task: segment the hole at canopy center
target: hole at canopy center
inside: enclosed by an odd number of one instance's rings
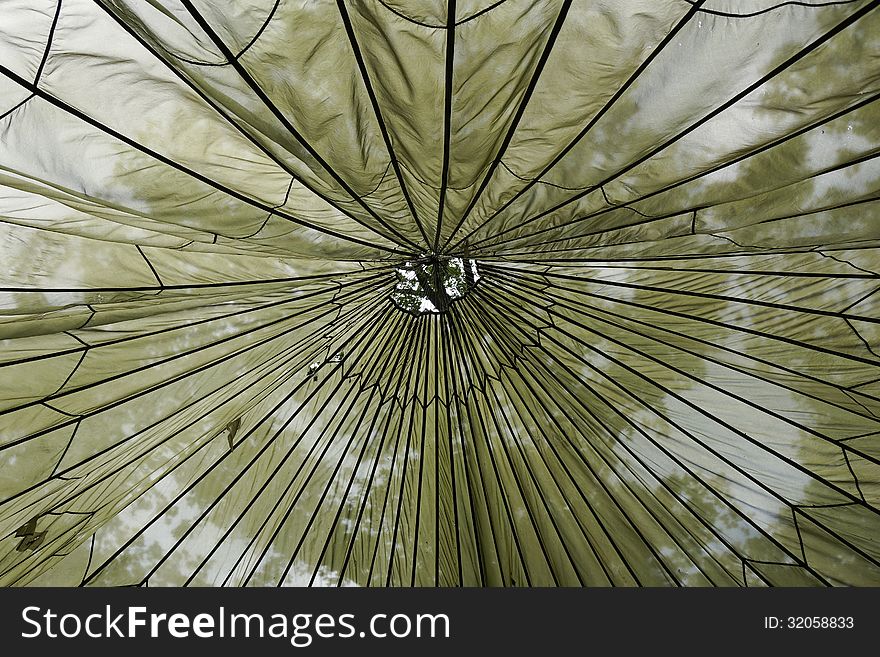
[[[400,310],[415,315],[446,312],[453,301],[464,297],[474,288],[480,277],[475,260],[457,257],[429,256],[418,260],[405,263],[396,270],[398,282],[390,298]]]

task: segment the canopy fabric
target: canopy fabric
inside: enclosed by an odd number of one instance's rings
[[[880,22],[879,1],[660,0],[1,0],[0,22],[0,585],[275,586],[829,586],[880,586]],[[443,308],[401,307],[397,294],[443,295]],[[450,258],[466,281],[448,295]]]

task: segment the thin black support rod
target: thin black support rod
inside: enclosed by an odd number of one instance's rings
[[[817,430],[769,408],[757,404],[751,400],[729,389],[724,388],[706,379],[702,379],[687,371],[666,362],[650,354],[613,337],[610,332],[604,332],[605,339],[630,350],[642,357],[672,370],[683,379],[689,379],[698,385],[704,386],[729,397],[758,411],[790,425],[799,431],[844,451],[848,450],[867,461],[880,466],[880,457],[873,456],[869,453],[847,446]],[[556,307],[572,311],[586,319],[596,321],[598,326],[603,324],[628,333],[639,338],[647,339],[693,356],[704,357],[706,361],[715,363],[723,367],[732,369],[774,385],[778,384],[748,373],[709,357],[648,335],[637,330],[607,319],[578,306],[572,305],[557,297],[553,309],[547,311],[552,314],[557,315]],[[598,333],[579,320],[570,317],[567,321],[590,332]],[[876,424],[876,419],[862,414],[865,419],[873,420]],[[848,409],[843,409],[855,415],[860,415]],[[526,290],[531,291],[535,290],[526,286]]]
[[[600,355],[633,376],[683,404],[697,413],[736,435],[743,440],[782,462],[852,503],[859,505],[880,516],[880,509],[867,505],[860,498],[836,483],[822,478],[797,461],[774,450],[772,448],[681,394],[662,384],[617,357],[605,352],[560,326],[556,325],[554,330],[584,346],[586,350]],[[544,310],[552,315],[602,340],[609,341],[637,355],[683,375],[685,372],[629,345],[625,344],[608,334],[603,334],[581,322],[556,311],[552,307]],[[698,444],[772,495],[790,506],[794,506],[779,493],[771,488],[764,482],[751,475],[740,466],[690,433],[693,440]],[[547,332],[543,332],[545,337],[586,364],[588,362],[583,355],[575,352]],[[529,298],[507,288],[506,293],[528,304]],[[858,548],[853,548],[863,554]],[[534,314],[527,310],[527,314]],[[872,561],[877,561],[869,556]]]
[[[288,294],[281,299],[253,306],[244,310],[236,310],[229,313],[196,320],[190,320],[184,325],[176,325],[92,344],[87,343],[74,333],[65,331],[68,336],[79,342],[83,346],[64,349],[50,353],[24,357],[0,363],[0,369],[9,366],[38,361],[91,351],[96,351],[107,347],[182,330],[217,321],[223,321],[286,304],[298,302],[315,296],[326,295],[357,283],[371,279],[375,277],[353,278],[343,282],[336,282],[338,287],[318,290],[292,298]],[[201,295],[200,300],[213,303],[227,299],[229,295]],[[279,288],[275,293],[283,292],[284,288]]]
[[[444,94],[443,154],[441,181],[441,185],[439,194],[436,231],[433,244],[433,251],[436,255],[439,252],[441,233],[445,207],[447,189],[449,180],[453,94],[455,50],[455,26],[456,0],[447,0],[446,51]]]
[[[190,585],[198,573],[208,562],[227,539],[238,524],[242,520],[249,509],[257,502],[261,495],[257,494],[251,500],[243,511],[238,517],[234,523],[230,523],[229,527],[219,539],[215,539],[215,545],[205,556],[199,565],[191,574],[184,584],[185,586]],[[323,411],[330,402],[334,398],[336,393],[343,384],[345,377],[341,377],[334,390],[325,401],[320,410],[314,413],[307,428],[301,432],[301,436],[306,434],[312,425],[321,415]],[[259,536],[259,532],[255,532],[246,546],[241,550],[239,558],[227,574],[227,580],[236,570],[241,558],[249,552],[252,546]],[[287,487],[283,493],[279,495],[279,499],[283,498],[287,493],[295,477],[291,477]],[[260,526],[267,526],[275,507],[272,510]],[[364,352],[353,359],[355,365],[357,365],[362,357],[369,352]],[[269,479],[263,485],[262,490],[268,489]],[[336,413],[343,404],[345,400],[344,400],[337,405]],[[287,461],[287,457],[279,465],[281,468]],[[353,386],[346,394],[346,399],[353,390]],[[352,407],[358,396],[352,397]],[[325,382],[331,377],[324,376]],[[328,485],[332,484],[332,476]],[[328,424],[333,422],[332,417]],[[320,558],[319,560],[318,567],[320,566]],[[306,406],[305,402],[302,406]]]
[[[308,152],[314,159],[353,200],[358,204],[376,221],[395,238],[395,242],[402,247],[409,246],[419,252],[420,246],[400,233],[371,208],[330,165],[305,138],[271,99],[223,41],[207,20],[194,6],[190,0],[179,0],[204,31],[245,83],[275,117]]]
[[[390,546],[385,583],[386,588],[395,585],[404,585],[403,572],[400,577],[395,583],[394,574],[394,564],[398,549],[398,540],[401,535],[401,521],[403,513],[403,505],[406,493],[407,474],[410,468],[411,445],[414,432],[415,410],[417,406],[417,388],[421,374],[419,370],[419,364],[426,350],[427,341],[427,322],[425,316],[416,320],[418,324],[416,339],[418,346],[417,354],[412,363],[412,393],[407,387],[407,397],[403,401],[403,409],[409,408],[409,418],[402,463],[399,490]],[[416,541],[418,536],[414,536],[412,540]],[[402,409],[402,419],[405,414]]]
[[[143,372],[155,367],[177,361],[205,349],[229,343],[244,337],[254,335],[263,330],[282,325],[301,314],[314,310],[313,307],[289,315],[280,317],[213,340],[132,369],[119,372],[99,380],[89,382],[58,393],[48,395],[40,399],[24,403],[0,411],[0,416],[65,397]],[[230,353],[209,364],[211,367],[223,362],[230,358],[248,351],[258,346],[259,342]],[[324,311],[321,316],[325,316],[338,312],[339,308],[330,301],[328,310]],[[179,379],[175,377],[168,381],[152,386],[146,390],[152,390]],[[380,282],[373,282],[368,289],[377,290],[383,287]],[[13,446],[18,441],[0,445],[0,450]],[[289,303],[295,303],[298,299],[291,299]],[[123,398],[126,402],[134,397]],[[328,290],[321,293],[328,293],[334,290]],[[270,340],[278,336],[269,336]]]
[[[471,516],[482,586],[505,584],[509,579],[505,574],[506,569],[502,563],[498,536],[503,530],[495,527],[492,514],[488,504],[489,497],[477,448],[477,437],[471,411],[471,398],[478,394],[479,386],[474,377],[477,371],[469,353],[464,348],[465,336],[460,331],[457,323],[452,321],[455,309],[450,313],[443,315],[449,330],[456,369],[461,383],[461,390],[457,390],[456,377],[452,381],[456,388],[458,425],[464,472],[469,497]],[[496,572],[489,572],[494,557],[498,580],[494,578]],[[480,510],[485,513],[486,520],[485,527],[482,526]],[[490,536],[491,542],[483,539],[480,534],[485,531]]]
[[[534,533],[538,541],[555,586],[563,585],[549,552],[550,539],[544,535],[538,521],[539,517],[549,519],[557,541],[565,554],[570,568],[577,578],[579,584],[584,587],[585,583],[553,511],[547,501],[547,496],[535,473],[535,467],[531,464],[516,430],[507,416],[507,406],[499,395],[495,385],[488,385],[488,391],[494,399],[494,407],[500,411],[491,414],[497,438],[521,499],[526,510]],[[475,309],[466,301],[462,308],[462,316],[466,315],[469,325],[473,327],[473,331],[490,335],[499,343],[505,343],[506,334],[497,334],[486,322],[475,315]],[[563,499],[564,495],[550,470],[550,477]],[[513,443],[520,458],[516,460],[508,444]],[[527,477],[525,483],[517,470],[524,469]],[[536,500],[541,503],[540,509],[533,509]],[[504,420],[503,427],[497,416],[502,415]],[[527,495],[526,484],[531,483],[530,489]]]
[[[486,586],[486,580],[483,551],[477,525],[474,497],[471,485],[471,479],[468,475],[465,441],[461,423],[461,398],[459,394],[457,378],[454,372],[461,371],[461,363],[454,360],[452,349],[452,328],[448,315],[441,315],[443,342],[444,385],[447,402],[447,425],[451,478],[452,484],[456,540],[456,546],[458,553],[458,570],[459,586],[464,586],[463,544],[462,537],[463,529],[459,519],[466,516],[469,509],[472,534],[478,580],[479,586]],[[467,507],[459,514],[457,499],[455,446],[460,453],[461,475],[467,495],[462,502],[463,506],[467,501]]]
[[[555,338],[544,332],[545,339],[583,364],[600,377],[607,381],[624,394],[718,458],[787,506],[793,506],[772,489],[761,483],[724,456],[711,448],[689,431],[665,415],[653,405],[648,404],[637,396],[632,390],[593,364],[581,354],[571,349]],[[792,552],[760,526],[755,525],[742,511],[733,505],[699,477],[689,466],[648,434],[645,430],[619,409],[618,405],[593,390],[605,405],[636,431],[699,482],[723,503],[772,542],[790,558],[827,584],[824,579],[803,560]],[[575,372],[568,365],[544,345],[541,352],[550,357],[560,369],[576,380],[586,385],[583,375]],[[484,285],[478,292],[479,296],[485,296],[493,303],[510,303],[510,295],[497,296]],[[597,418],[586,402],[577,395],[569,395],[569,399],[574,400],[588,415]],[[594,346],[582,343],[589,350],[620,365],[621,363]],[[619,444],[638,458],[625,441],[618,441]],[[526,309],[525,313],[539,321],[543,321],[540,316]],[[568,337],[577,341],[571,334],[561,331]],[[535,360],[544,367],[549,367],[539,359]],[[681,494],[672,491],[679,500]],[[541,331],[540,327],[532,325],[532,328]],[[522,302],[530,303],[523,297]]]
[[[735,359],[730,362],[685,347],[680,343],[669,342],[651,335],[650,339],[682,352],[701,357],[707,361],[729,368],[760,381],[836,407],[841,410],[866,419],[877,419],[867,411],[863,413],[830,400],[827,395],[820,395],[801,390],[789,383],[791,375],[805,379],[824,388],[834,388],[836,393],[847,394],[847,387],[808,373],[799,371],[757,356],[746,351],[740,351],[724,345],[721,340],[711,341],[668,328],[661,323],[644,321],[636,318],[632,313],[615,312],[606,308],[601,304],[590,304],[583,300],[576,300],[562,296],[556,290],[573,293],[586,298],[596,298],[606,302],[662,313],[660,309],[643,304],[592,293],[572,287],[557,285],[527,285],[532,280],[525,277],[513,277],[499,272],[501,279],[508,278],[514,284],[526,291],[542,294],[568,308],[578,307],[580,312],[592,311],[643,327],[649,331],[657,331],[733,355]],[[750,360],[785,374],[778,381],[758,374],[734,363],[740,359]],[[699,318],[669,310],[670,315],[699,322]],[[736,327],[714,322],[718,326],[734,332]],[[642,337],[649,337],[647,333],[635,332]],[[880,399],[866,394],[865,397],[879,401]]]
[[[430,239],[419,218],[401,171],[400,164],[394,150],[393,144],[376,95],[361,49],[344,0],[337,0],[337,4],[360,74],[368,95],[390,159],[390,164],[395,174],[402,195],[405,200],[408,209],[424,241],[424,251],[430,250]]]
[[[443,246],[443,251],[447,248],[451,240],[464,224],[478,202],[489,183],[494,172],[501,162],[506,151],[517,129],[552,51],[570,8],[572,0],[564,0],[546,43],[526,89],[493,160],[485,173],[481,182],[461,216]]]
[[[415,501],[415,517],[413,533],[410,580],[409,585],[415,588],[417,579],[417,572],[422,564],[419,558],[420,538],[419,533],[422,526],[422,516],[423,486],[425,470],[426,446],[428,430],[427,423],[428,409],[430,402],[428,398],[428,383],[431,378],[428,373],[431,369],[429,362],[430,355],[437,352],[432,337],[436,323],[436,317],[428,314],[422,321],[426,324],[424,337],[425,347],[422,356],[422,360],[416,364],[421,374],[421,380],[422,396],[425,401],[421,403],[416,392],[412,402],[414,408],[420,408],[422,418],[420,430],[420,440],[418,450],[418,468],[417,487]],[[435,432],[434,437],[435,445],[437,436]],[[435,530],[434,537],[436,542],[437,535]]]
[[[323,508],[330,491],[338,484],[339,473],[345,463],[349,461],[349,451],[359,438],[360,429],[366,418],[374,398],[379,391],[378,386],[371,386],[362,410],[355,420],[353,427],[347,429],[348,439],[337,458],[333,471],[327,477],[327,481],[296,545],[293,549],[287,565],[280,578],[281,583],[285,580],[305,542],[310,539],[311,528],[318,517],[329,513],[329,509]],[[379,416],[378,407],[370,414],[372,418],[366,433],[363,437],[360,451],[354,458],[348,483],[342,494],[338,496],[338,505],[319,556],[315,559],[314,566],[308,585],[312,587],[323,565],[323,561],[333,539],[341,515],[348,506],[347,499],[367,451],[372,442],[370,438]],[[301,484],[300,491],[304,492],[331,446],[335,445],[342,440],[337,440],[336,435],[346,424],[347,416],[340,421],[309,474]],[[378,346],[379,339],[371,340],[382,351],[383,363],[379,376],[381,378],[396,351],[388,347],[389,341],[394,334],[400,335],[400,331],[386,330],[382,337],[382,347]],[[357,390],[351,406],[351,410],[361,398],[362,390]],[[295,498],[293,506],[298,504]],[[375,458],[379,458],[378,451]]]
[[[660,518],[639,496],[626,479],[620,475],[612,462],[593,444],[593,440],[564,408],[562,399],[553,397],[553,401],[558,412],[545,399],[551,381],[541,386],[538,373],[520,366],[525,362],[533,368],[540,366],[552,380],[553,374],[540,358],[536,358],[533,349],[524,349],[507,372],[514,390],[522,403],[513,407],[526,428],[531,424],[519,409],[526,408],[534,426],[541,431],[540,444],[550,449],[557,461],[552,465],[548,463],[532,431],[527,432],[561,495],[565,496],[554,472],[564,472],[607,541],[612,547],[634,582],[639,583],[639,578],[610,531],[590,500],[596,493],[583,489],[560,454],[552,437],[564,439],[593,481],[628,521],[634,534],[640,537],[647,548],[673,581],[677,579],[653,546],[639,530],[618,499],[618,494],[612,491],[596,469],[597,460],[602,460],[617,477],[620,484],[629,490],[631,495],[660,526],[664,526]],[[510,320],[514,315],[514,308],[492,304],[500,312],[484,314],[498,332],[507,336],[512,344],[536,347],[515,337],[512,332],[514,326],[528,340],[528,335],[520,324]],[[614,584],[615,580],[583,525],[583,520],[575,515],[576,522],[609,584]],[[556,416],[563,416],[580,435],[584,442],[575,442]],[[617,435],[587,406],[590,415],[612,440]],[[584,379],[581,384],[607,405],[607,400]],[[529,403],[536,403],[545,414],[539,420]],[[531,396],[528,400],[514,380],[515,375]],[[554,437],[545,429],[550,423],[556,427],[558,433]],[[667,529],[670,537],[683,552],[687,552]],[[538,384],[534,387],[525,376],[526,371]],[[620,463],[632,473],[631,468],[620,458]],[[583,454],[587,448],[591,453]],[[703,573],[710,582],[708,574]]]
[[[638,284],[591,277],[576,277],[571,275],[548,273],[542,275],[559,278],[579,280],[584,282],[601,286],[605,285],[629,289],[698,298],[729,303],[736,303],[804,314],[822,316],[861,321],[867,323],[880,324],[880,317],[853,314],[794,305],[757,300],[731,296],[665,287]],[[868,361],[874,364],[880,365],[880,361]]]
[[[395,548],[393,540],[389,543],[386,537],[385,522],[394,481],[394,476],[397,471],[407,467],[406,461],[408,454],[404,451],[402,455],[400,447],[410,389],[414,379],[414,361],[416,350],[419,346],[423,323],[409,316],[406,330],[408,341],[396,385],[390,382],[385,394],[391,394],[389,413],[389,417],[393,416],[395,404],[398,409],[394,444],[391,450],[391,456],[378,524],[374,531],[376,537],[370,558],[370,562],[364,585],[372,585],[377,566],[379,551],[383,544],[392,554]],[[398,456],[404,461],[404,466],[398,466]],[[391,555],[387,566],[390,573]]]
[[[698,0],[683,16],[670,31],[642,62],[614,94],[569,144],[558,153],[541,171],[536,177],[482,222],[445,251],[451,252],[484,227],[505,210],[530,189],[575,147],[594,126],[615,104],[641,75],[644,71],[674,39],[674,38],[694,16],[699,8],[706,0]],[[455,236],[454,232],[449,239],[450,243]]]
[[[382,371],[373,387],[379,390],[382,398],[374,416],[368,435],[372,435],[373,427],[380,414],[379,409],[386,405],[385,417],[378,445],[368,478],[363,488],[364,491],[353,527],[350,531],[351,536],[345,550],[345,556],[340,568],[336,586],[342,586],[347,571],[354,553],[355,546],[361,534],[361,527],[366,509],[373,494],[374,488],[379,486],[375,483],[379,464],[387,462],[384,446],[389,435],[394,406],[393,399],[389,401],[381,391],[381,382],[391,354],[395,355],[391,370],[400,369],[402,361],[407,362],[404,356],[412,346],[412,333],[415,326],[414,322],[405,320],[401,315],[396,323],[394,331],[396,338],[389,348],[384,350],[387,356],[382,367]],[[395,446],[392,452],[392,460],[397,451]],[[386,490],[390,485],[390,476],[385,486]],[[369,529],[364,534],[368,538],[370,534]],[[368,586],[369,580],[361,583]],[[370,369],[375,369],[375,365],[371,365]],[[338,522],[338,515],[334,522]],[[377,534],[377,541],[381,538]],[[393,470],[393,464],[389,471]]]
[[[234,450],[229,450],[213,463],[194,481],[183,490],[148,522],[133,536],[110,556],[90,575],[84,579],[83,584],[91,582],[103,570],[156,522],[200,482],[209,476],[211,472],[218,468]],[[273,416],[275,412],[291,399],[296,392],[310,380],[305,376],[300,382],[271,409],[247,432],[239,439],[239,445],[249,438],[262,424]],[[183,465],[185,461],[194,456],[203,448],[212,442],[208,440],[188,457],[175,464],[164,476],[168,476]],[[98,484],[104,479],[108,478],[114,474],[109,472],[100,480],[91,483],[85,490]],[[262,448],[261,453],[271,446],[273,440],[269,440]],[[355,312],[360,315],[368,305],[364,305]],[[369,325],[371,319],[367,317],[364,321],[364,325]],[[72,496],[68,501],[60,501],[59,506],[73,500]],[[197,417],[196,422],[202,419]],[[133,436],[125,440],[130,440]]]
[[[297,174],[292,167],[236,121],[213,99],[172,63],[150,43],[128,24],[108,6],[106,0],[94,0],[94,2],[126,32],[159,61],[194,93],[228,123],[231,127],[283,170],[294,180],[303,185],[306,189],[320,198],[329,205],[358,224],[376,234],[382,235],[366,224],[351,212],[345,209],[336,201]],[[250,44],[235,57],[239,57],[253,44]],[[178,56],[175,57],[182,61],[188,61]],[[268,24],[268,18],[264,26]]]
[[[564,396],[555,396],[549,393],[551,383],[559,380],[559,374],[563,373],[577,381],[625,424],[659,450],[690,477],[696,481],[743,521],[753,526],[748,516],[723,497],[684,462],[648,434],[643,427],[620,409],[619,404],[607,398],[580,373],[576,372],[549,350],[543,349],[540,353],[547,356],[554,361],[555,365],[547,363],[545,358],[537,357],[538,350],[526,350],[527,361],[536,371],[519,367],[520,372],[528,372],[536,385],[531,385],[523,375],[521,379],[532,393],[546,415],[572,448],[572,454],[578,457],[585,467],[631,525],[632,529],[638,534],[638,530],[614,493],[595,469],[600,461],[608,467],[610,472],[614,472],[620,482],[659,524],[664,524],[638,494],[626,477],[617,470],[622,466],[637,481],[642,481],[642,475],[618,455],[617,467],[598,445],[602,445],[602,440],[594,445],[594,440],[602,436],[588,436],[583,427],[575,418],[575,414],[566,409],[566,401],[573,402],[597,424],[614,443],[624,449],[643,471],[674,497],[707,529],[734,554],[739,553],[686,499],[663,478],[656,477],[654,463],[649,463],[632,448],[627,441],[619,440],[619,432],[612,429],[598,414],[598,409],[580,394],[571,394]],[[646,406],[645,402],[632,392],[597,369],[590,366],[594,371],[623,391],[638,404]],[[600,526],[635,580],[639,582],[630,565],[604,525],[599,520]],[[760,527],[755,526],[756,530],[787,555],[797,561],[797,557]],[[584,438],[584,445],[570,438],[570,432],[558,421],[561,416]],[[510,325],[527,338],[531,336],[524,326],[540,332],[540,328],[532,324],[512,323]],[[680,429],[673,421],[663,418],[674,426]],[[585,446],[590,450],[589,454],[583,454]],[[656,493],[649,492],[656,500]],[[809,569],[805,563],[797,562]]]
[[[297,416],[300,411],[308,407],[308,401],[332,378],[332,374],[343,367],[340,361],[310,394],[306,401],[299,405],[296,410],[287,417],[282,425],[265,443],[257,453],[236,475],[227,485],[222,492],[215,497],[166,552],[150,569],[142,578],[142,582],[146,582],[171,556],[196,529],[208,515],[245,476],[268,449],[274,445],[284,431]],[[304,431],[293,443],[282,460],[264,481],[259,490],[251,499],[251,503],[240,512],[232,526],[236,525],[245,515],[255,500],[259,498],[293,452],[306,432]],[[370,335],[370,330],[360,331],[360,336],[350,351],[355,351],[360,343]],[[368,325],[375,326],[381,318],[380,311],[375,309]],[[331,393],[323,403],[327,403],[335,396]],[[305,385],[309,380],[307,375],[300,384]],[[346,381],[340,378],[336,388]],[[313,416],[312,422],[320,415],[319,411]],[[358,335],[357,331],[353,331],[350,339]]]
[[[721,170],[735,165],[786,143],[818,128],[880,100],[880,92],[869,96],[830,115],[822,117],[794,131],[772,140],[733,159],[724,161],[623,203],[614,203],[605,198],[607,207],[576,217],[565,225],[569,226],[596,218],[616,210],[627,209],[641,216],[647,220],[628,224],[622,224],[610,230],[648,224],[682,214],[693,213],[691,219],[691,234],[695,234],[696,213],[706,207],[703,203],[654,216],[645,215],[632,206],[690,183],[707,177]],[[809,177],[812,178],[845,168],[874,157],[874,153],[821,170]],[[559,229],[558,226],[534,231],[525,236],[515,237],[495,242],[489,246],[494,247]],[[607,232],[608,231],[596,231],[589,233],[582,233],[579,237]],[[756,194],[762,194],[769,190],[763,189]],[[542,243],[550,243],[562,240],[550,240]],[[604,194],[604,189],[600,186],[600,190]],[[844,207],[845,204],[836,207]]]
[[[473,451],[476,459],[487,507],[487,515],[491,521],[492,511],[491,496],[487,487],[494,479],[494,490],[502,501],[500,512],[495,504],[495,512],[502,525],[507,528],[505,535],[512,540],[521,571],[525,579],[524,583],[515,581],[512,573],[508,573],[502,584],[531,586],[535,584],[531,564],[526,558],[523,550],[522,539],[515,523],[507,492],[502,482],[495,454],[491,444],[492,438],[481,410],[482,403],[488,398],[484,388],[492,384],[483,381],[484,385],[477,388],[471,396],[472,403],[466,403],[473,442]],[[450,324],[457,325],[457,334],[461,336],[463,348],[468,352],[469,361],[474,364],[480,363],[477,350],[481,345],[475,345],[467,330],[464,320],[457,309],[450,316]],[[480,458],[481,446],[488,456],[488,464],[494,477],[490,480],[484,460]],[[504,578],[504,571],[499,560],[499,569]],[[474,415],[478,424],[474,425]],[[548,568],[553,571],[548,562]]]
[[[681,273],[699,273],[722,274],[729,277],[744,276],[765,276],[775,278],[793,278],[842,279],[880,279],[880,273],[867,272],[863,273],[823,272],[788,271],[739,268],[733,269],[702,267],[680,267],[653,265],[621,264],[618,260],[602,261],[598,266],[605,270],[620,269],[639,271],[657,271]],[[563,260],[548,259],[544,261],[534,261],[536,266],[547,264],[558,267],[576,266],[578,264],[594,265],[595,261],[574,258]]]
[[[471,247],[496,238],[540,219],[580,199],[630,171],[667,148],[726,110],[818,48],[880,5],[880,0],[875,0],[849,16],[741,91],[685,128],[601,181],[591,185],[561,202],[512,227],[500,231],[494,235],[471,243]],[[481,228],[502,210],[499,210],[482,224],[468,234],[465,239]],[[543,171],[526,189],[530,188],[544,173]],[[693,4],[691,12],[696,13],[699,5]],[[517,197],[513,197],[506,207]]]
[[[210,178],[144,145],[95,119],[23,78],[7,67],[0,64],[0,73],[31,92],[36,96],[104,133],[170,167],[195,179],[204,184],[220,191],[241,202],[269,213],[273,213],[295,224],[350,242],[392,253],[407,256],[408,252],[357,238],[305,221],[264,202],[253,198],[226,185]],[[377,234],[382,235],[368,226],[364,226]]]

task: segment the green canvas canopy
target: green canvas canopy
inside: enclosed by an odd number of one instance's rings
[[[1,0],[0,25],[0,585],[71,586],[857,586],[880,585],[880,15],[876,1],[636,0]]]

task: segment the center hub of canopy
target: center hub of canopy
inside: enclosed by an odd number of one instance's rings
[[[475,286],[480,277],[475,260],[465,258],[432,255],[412,261],[406,262],[396,270],[398,282],[390,298],[400,310],[415,315],[446,312],[453,301],[465,297]]]

